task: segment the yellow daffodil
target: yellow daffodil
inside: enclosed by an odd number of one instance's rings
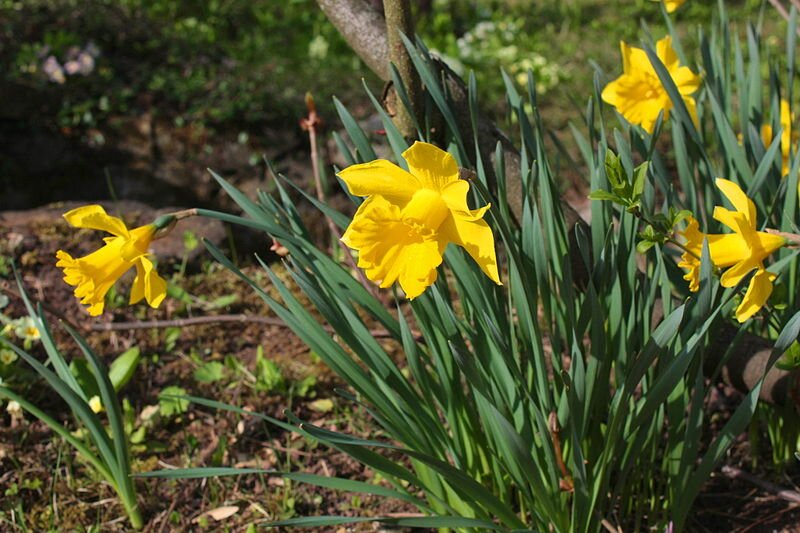
[[[105,294],[117,280],[131,268],[136,267],[137,273],[130,295],[130,304],[136,303],[145,298],[151,307],[158,307],[166,295],[166,283],[156,272],[153,264],[147,256],[149,246],[157,230],[156,226],[152,224],[129,230],[121,219],[108,215],[100,205],[90,205],[71,210],[63,216],[72,226],[106,231],[114,236],[103,239],[106,244],[98,250],[84,257],[75,259],[62,249],[57,252],[58,266],[64,270],[64,279],[67,283],[76,287],[74,293],[88,308],[89,315],[96,316],[103,312]]]
[[[684,4],[686,0],[662,0],[665,6],[668,13],[671,13],[675,11]]]
[[[782,159],[782,176],[788,175],[790,166],[790,155],[792,139],[792,130],[793,114],[790,109],[789,103],[786,99],[781,99],[780,104],[781,147]],[[773,131],[771,124],[763,124],[761,130],[761,137],[765,147],[769,147],[774,138]]]
[[[671,100],[643,49],[632,47],[621,41],[621,50],[623,61],[623,74],[605,87],[601,95],[603,100],[617,109],[630,123],[640,125],[650,134],[653,130],[659,114],[663,110],[665,120],[669,117],[669,113],[673,106]],[[699,89],[701,78],[685,66],[681,66],[678,58],[671,44],[671,39],[668,35],[656,43],[656,54],[665,66],[678,89],[691,116],[696,121],[696,101],[691,95]]]
[[[489,205],[471,211],[467,204],[468,182],[460,179],[457,163],[450,154],[430,144],[417,142],[402,154],[408,165],[409,172],[386,160],[378,160],[349,167],[338,173],[353,195],[367,197],[354,216],[342,239],[346,245],[359,252],[358,266],[363,269],[369,279],[388,289],[397,280],[409,299],[417,297],[436,280],[438,267],[447,244],[452,242],[466,249],[487,276],[500,285],[492,231],[482,218]]]
[[[740,305],[736,310],[736,316],[740,323],[746,321],[764,305],[772,292],[772,283],[777,275],[766,270],[763,263],[766,258],[787,243],[785,238],[771,233],[756,231],[756,207],[738,185],[728,180],[716,179],[716,185],[735,208],[735,212],[720,206],[715,207],[713,217],[734,232],[723,234],[704,234],[699,231],[697,220],[690,218],[686,229],[681,234],[686,239],[685,250],[678,265],[688,271],[684,278],[688,280],[690,291],[697,291],[699,287],[699,261],[703,240],[707,240],[711,259],[715,267],[727,270],[722,274],[720,282],[725,287],[734,287],[752,271],[756,271],[752,278]]]

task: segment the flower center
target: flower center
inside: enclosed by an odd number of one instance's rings
[[[665,92],[661,84],[659,79],[653,75],[649,74],[644,77],[643,81],[644,97],[646,99],[657,99]]]
[[[435,232],[444,221],[450,215],[450,210],[442,198],[439,192],[429,189],[421,189],[415,192],[410,202],[403,209],[401,214],[403,222],[411,226],[421,226],[428,231]]]

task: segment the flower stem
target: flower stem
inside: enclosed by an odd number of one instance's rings
[[[157,228],[157,235],[153,238],[157,239],[162,238],[168,234],[179,220],[195,216],[198,214],[197,208],[192,208],[184,210],[159,216],[152,224]]]
[[[183,210],[172,213],[171,214],[177,221],[194,216],[197,216],[197,208],[192,208]]]
[[[135,494],[133,497],[133,501],[130,501],[126,498],[121,498],[132,527],[136,530],[141,530],[144,524],[138,504],[135,499]]]
[[[800,246],[800,235],[792,233],[782,232],[778,230],[767,228],[765,231],[770,234],[777,235],[782,237],[788,241],[790,246]]]
[[[700,261],[701,259],[697,254],[690,250],[683,244],[676,240],[671,237],[667,237],[666,242],[671,243],[685,252],[688,253]]]

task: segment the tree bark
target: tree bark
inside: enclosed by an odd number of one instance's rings
[[[415,122],[419,121],[422,104],[422,88],[419,74],[416,70],[401,37],[402,34],[413,40],[415,33],[410,4],[410,0],[383,0],[389,56],[396,68],[408,95],[411,109],[407,109],[401,102],[397,102],[393,120],[400,133],[407,139],[415,138],[416,134]]]
[[[375,74],[383,80],[387,82],[390,78],[388,43],[386,33],[386,23],[382,14],[365,1],[361,0],[316,0],[319,6],[329,20],[337,29],[350,46]]]
[[[764,375],[764,371],[772,352],[773,345],[763,338],[749,333],[744,333],[738,342],[737,347],[722,367],[720,376],[723,382],[743,393],[749,392]],[[796,371],[788,371],[773,367],[766,375],[759,396],[761,400],[777,405],[792,405],[797,406],[800,399],[800,374]],[[729,324],[724,324],[708,352],[705,366],[706,376],[715,370],[739,330]]]

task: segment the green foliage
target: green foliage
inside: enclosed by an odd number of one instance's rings
[[[259,345],[257,348],[256,357],[255,388],[260,391],[267,392],[276,392],[285,390],[286,386],[285,381],[278,366],[270,359],[264,356],[263,347]]]
[[[186,390],[178,386],[170,386],[163,388],[159,395],[159,409],[162,416],[167,417],[177,416],[187,412],[189,403],[182,397],[186,395]]]
[[[737,288],[723,289],[714,281],[707,251],[702,255],[700,292],[690,295],[672,255],[673,230],[690,212],[701,218],[721,202],[712,178],[723,175],[740,182],[772,224],[795,224],[798,156],[788,179],[782,182],[775,148],[757,151],[758,136],[739,144],[729,121],[734,101],[748,102],[743,115],[759,131],[764,115],[749,115],[760,105],[758,40],[749,39],[750,76],[741,61],[723,71],[733,40],[723,10],[715,34],[700,41],[706,76],[696,126],[651,46],[644,48],[673,101],[672,116],[650,135],[621,121],[622,132],[611,132],[600,114],[597,94],[588,101],[584,132],[573,127],[592,191],[599,200],[591,205],[592,227],[569,228],[558,198],[557,174],[547,152],[537,102],[536,80],[530,76],[523,96],[506,77],[505,96],[520,132],[522,207],[517,223],[511,216],[502,161],[484,161],[467,149],[478,143],[459,132],[448,94],[440,84],[428,51],[420,42],[405,41],[427,91],[426,109],[439,111],[448,127],[445,140],[461,166],[475,170],[474,203],[494,205],[486,216],[506,257],[502,289],[490,283],[460,249],[449,249],[436,283],[409,304],[397,300],[394,315],[341,265],[312,243],[299,210],[288,194],[289,181],[276,177],[277,197],[261,193],[254,202],[214,173],[214,177],[245,213],[243,217],[202,210],[201,214],[264,231],[289,250],[286,270],[314,307],[313,311],[291,291],[277,267],[261,263],[276,292],[267,292],[208,242],[211,254],[248,284],[281,319],[351,388],[340,393],[346,400],[365,405],[390,440],[363,439],[304,423],[289,412],[290,425],[261,414],[255,416],[350,454],[389,481],[396,497],[413,502],[427,517],[404,525],[507,531],[529,528],[556,531],[597,531],[606,520],[629,530],[683,528],[699,489],[753,416],[762,382],[757,383],[717,434],[709,439],[704,401],[711,392],[703,368],[714,333],[728,323]],[[768,370],[800,335],[800,315],[791,296],[785,307],[748,327],[776,341]],[[336,105],[355,151],[337,139],[348,161],[367,161],[375,157],[367,135],[338,100]],[[369,324],[379,324],[404,350],[405,360],[399,365],[370,332]],[[359,521],[349,517],[308,517],[285,520],[272,525],[317,526]],[[380,115],[396,160],[406,145],[387,116]],[[341,228],[348,224],[347,217],[310,197],[313,204]],[[786,250],[775,269],[784,274],[796,252]],[[658,141],[671,128],[672,152],[663,150]],[[173,477],[208,476],[208,470],[167,473]],[[201,404],[237,412],[241,409],[195,398]],[[474,121],[477,85],[469,84]],[[390,459],[375,450],[388,450],[403,460]],[[771,82],[772,110],[779,89]],[[334,339],[319,321],[336,331]]]
[[[605,160],[605,172],[611,188],[611,192],[601,189],[594,190],[588,195],[591,200],[611,201],[624,207],[629,213],[637,214],[641,206],[641,196],[644,190],[645,179],[648,167],[647,163],[643,163],[634,169],[633,176],[628,176],[623,167],[620,158],[609,149],[606,153]]]
[[[90,398],[68,366],[64,358],[57,348],[48,324],[41,310],[34,309],[23,288],[21,278],[17,275],[17,283],[31,320],[41,334],[41,340],[47,354],[47,367],[25,351],[12,344],[7,345],[46,382],[47,386],[65,402],[82,431],[73,433],[64,425],[6,385],[0,385],[0,396],[15,402],[23,409],[37,418],[68,443],[117,493],[134,529],[141,529],[143,523],[136,498],[136,492],[131,473],[130,451],[119,399],[107,371],[97,356],[78,333],[68,326],[64,327],[79,347],[100,400],[107,414],[107,427],[90,406]]]
[[[194,379],[201,383],[213,383],[223,379],[225,367],[220,361],[210,361],[200,365],[194,372]]]
[[[340,90],[358,86],[362,67],[312,0],[298,0],[278,5],[271,0],[248,2],[141,0],[75,2],[71,0],[36,0],[12,5],[5,12],[12,35],[26,36],[24,40],[12,39],[0,51],[0,66],[8,76],[22,83],[42,87],[55,87],[61,96],[57,118],[61,127],[93,127],[111,115],[153,109],[158,113],[174,118],[179,125],[191,122],[213,125],[234,122],[246,128],[268,121],[297,120],[285,102],[300,102],[308,89],[328,101],[332,84]],[[92,44],[98,51],[93,70],[85,75],[63,74],[59,82],[47,73],[46,62],[51,57],[63,68],[69,60],[69,53]]]

